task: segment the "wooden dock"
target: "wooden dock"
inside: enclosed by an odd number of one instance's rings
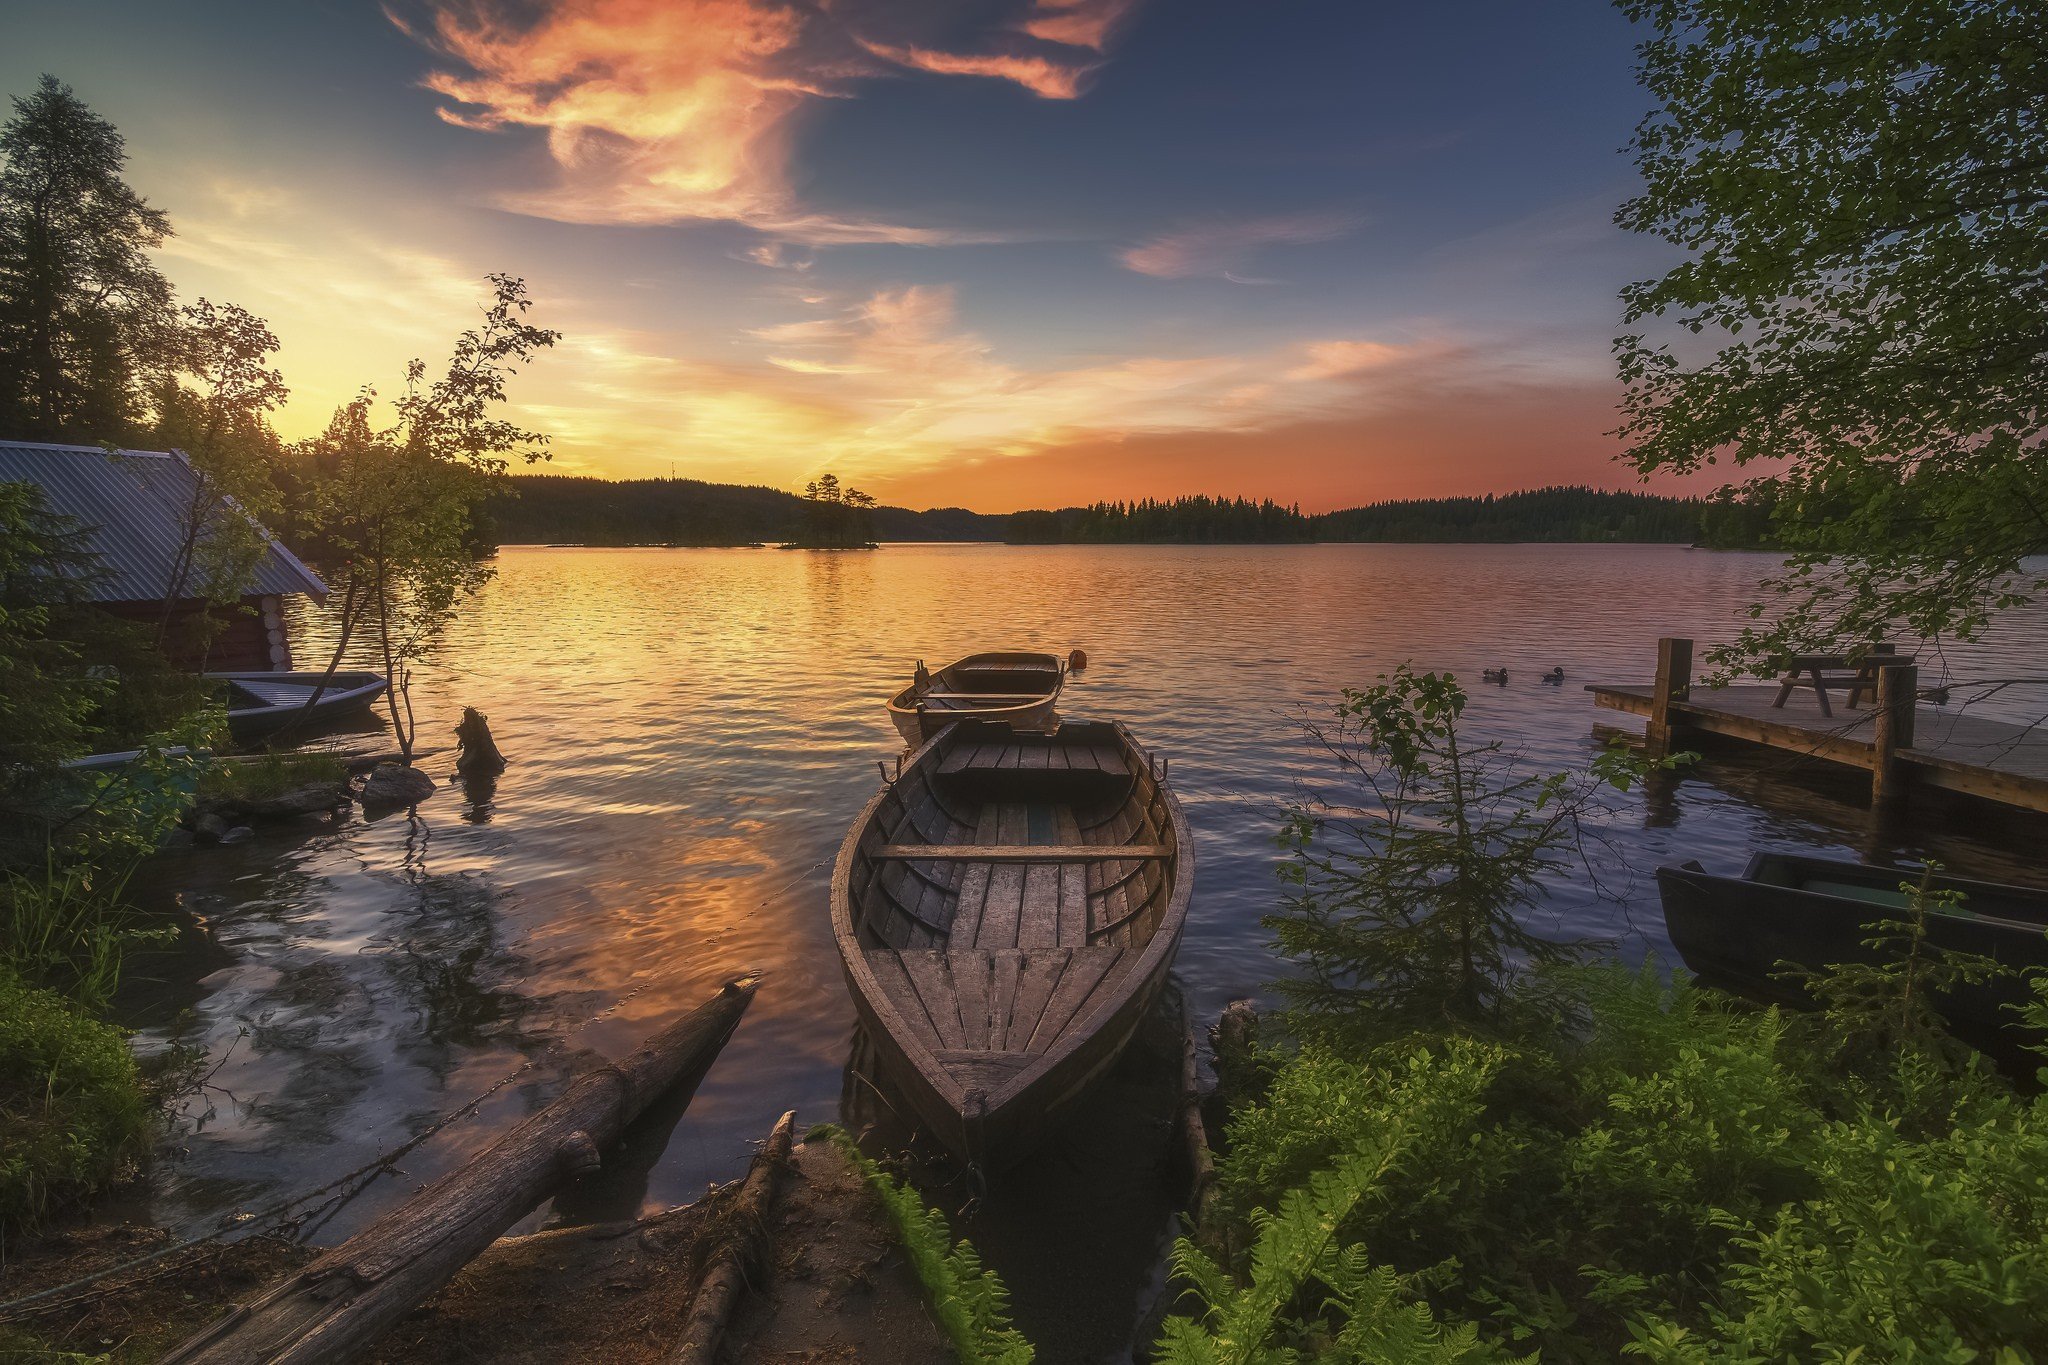
[[[1660,641],[1657,681],[1649,684],[1589,684],[1596,705],[1648,718],[1646,737],[1653,751],[1683,751],[1688,733],[1722,736],[1872,772],[1873,805],[1897,807],[1914,786],[1941,789],[2031,811],[2048,812],[2048,727],[2037,728],[1974,716],[1962,707],[1934,707],[1918,701],[1916,672],[1911,666],[1883,670],[1876,704],[1852,709],[1836,699],[1832,717],[1823,715],[1812,691],[1797,691],[1778,706],[1778,683],[1738,684],[1712,689],[1691,685],[1691,640],[1673,638]]]

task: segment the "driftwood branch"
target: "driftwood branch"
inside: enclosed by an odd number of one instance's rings
[[[716,997],[647,1040],[621,1061],[580,1076],[563,1095],[492,1146],[247,1306],[242,1306],[162,1358],[180,1365],[318,1365],[351,1360],[537,1204],[600,1164],[600,1154],[659,1094],[709,1066],[742,1017],[758,983],[744,979],[727,984]]]
[[[680,1344],[669,1365],[713,1365],[725,1327],[749,1272],[761,1263],[767,1218],[772,1210],[779,1176],[790,1156],[795,1116],[794,1110],[782,1115],[753,1163],[730,1213],[731,1238],[712,1256],[696,1293]]]
[[[1199,1230],[1206,1221],[1209,1203],[1215,1180],[1214,1159],[1203,1114],[1203,1097],[1200,1089],[1195,1037],[1191,1028],[1184,1032],[1183,1043],[1181,1126],[1190,1173],[1190,1189],[1187,1208],[1192,1227]]]

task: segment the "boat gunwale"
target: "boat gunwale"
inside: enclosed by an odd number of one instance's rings
[[[856,1007],[876,1014],[889,1043],[900,1051],[955,1115],[965,1117],[969,1090],[904,1021],[894,996],[884,990],[868,963],[853,920],[851,877],[860,842],[893,787],[924,764],[935,762],[941,741],[951,742],[952,726],[946,726],[916,749],[893,781],[884,784],[865,804],[843,840],[835,863],[830,892],[832,926],[843,964],[853,983]],[[1069,1020],[1057,1041],[993,1090],[983,1091],[984,1114],[994,1114],[1057,1069],[1109,1025],[1117,1014],[1144,990],[1179,945],[1192,892],[1194,865],[1190,829],[1180,802],[1162,779],[1157,786],[1174,831],[1173,884],[1156,929],[1117,985],[1082,1017]],[[1142,758],[1146,753],[1122,721],[1107,721],[1129,756]]]

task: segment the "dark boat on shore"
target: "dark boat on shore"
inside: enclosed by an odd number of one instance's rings
[[[313,672],[212,673],[205,676],[225,685],[228,722],[231,734],[238,742],[258,739],[281,730],[303,716],[309,728],[369,707],[389,686],[387,678],[368,671],[338,671],[332,674]],[[307,702],[319,694],[308,713]]]
[[[1053,709],[1065,680],[1066,668],[1060,659],[1049,653],[1002,651],[971,654],[928,675],[920,671],[920,676],[886,703],[891,719],[910,746],[921,745],[950,723],[969,717],[1042,730],[1053,725]]]
[[[1183,929],[1194,878],[1186,819],[1160,773],[1121,724],[1068,722],[1049,734],[963,719],[920,748],[857,817],[839,853],[830,895],[833,925],[853,999],[887,1076],[927,1130],[968,1162],[992,1168],[1012,1163],[1116,1059],[1165,981]]]
[[[1878,961],[1878,955],[1864,944],[1878,920],[1903,917],[1911,901],[1905,886],[1921,883],[1916,871],[1792,854],[1759,853],[1740,878],[1708,874],[1697,862],[1659,868],[1657,875],[1669,937],[1690,970],[1705,981],[1762,1000],[1803,1008],[1811,1004],[1799,982],[1778,975],[1788,966],[1816,969],[1839,963]],[[2048,967],[2048,890],[1935,875],[1929,889],[1961,893],[1959,906],[1929,906],[1926,941],[1937,947],[1982,955],[2016,971]],[[2022,1046],[2029,1040],[2008,1007],[2034,998],[2017,976],[1959,989],[1941,999],[1940,1008],[1955,1035],[1988,1054],[2030,1072],[2041,1060]]]

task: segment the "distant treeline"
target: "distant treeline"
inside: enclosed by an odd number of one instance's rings
[[[993,515],[952,508],[921,511],[880,505],[867,512],[875,539],[883,541],[1005,541],[1015,544],[1394,542],[1657,542],[1760,549],[1769,545],[1770,508],[1727,498],[1683,498],[1575,487],[1551,487],[1499,495],[1383,502],[1314,516],[1274,502],[1200,495]],[[690,479],[618,480],[537,475],[507,479],[508,494],[490,501],[482,538],[505,544],[736,546],[804,540],[815,507],[802,496],[767,487],[714,484]]]
[[[1635,542],[1701,544],[1722,548],[1759,548],[1768,542],[1770,509],[1729,499],[1678,498],[1631,492],[1609,492],[1573,486],[1473,497],[1392,501],[1315,515],[1273,503],[1191,496],[1169,501],[1114,502],[1061,510],[1021,512],[1011,515],[1006,540],[1021,544],[1066,543],[1503,542]]]
[[[1167,501],[1106,502],[1054,511],[1023,511],[1010,515],[1005,540],[1017,544],[1083,543],[1260,543],[1309,542],[1318,538],[1313,521],[1295,506],[1195,495]]]
[[[533,475],[509,477],[507,494],[488,503],[483,538],[504,544],[735,546],[807,540],[816,508],[801,495],[767,487],[717,484],[688,479],[608,480],[593,478]],[[880,540],[988,541],[1002,539],[1005,519],[954,508],[920,512],[878,505],[867,512],[874,537]]]
[[[1335,541],[1404,542],[1628,542],[1697,543],[1701,538],[1705,500],[1573,487],[1549,487],[1500,495],[1381,502],[1316,517],[1317,539]]]

